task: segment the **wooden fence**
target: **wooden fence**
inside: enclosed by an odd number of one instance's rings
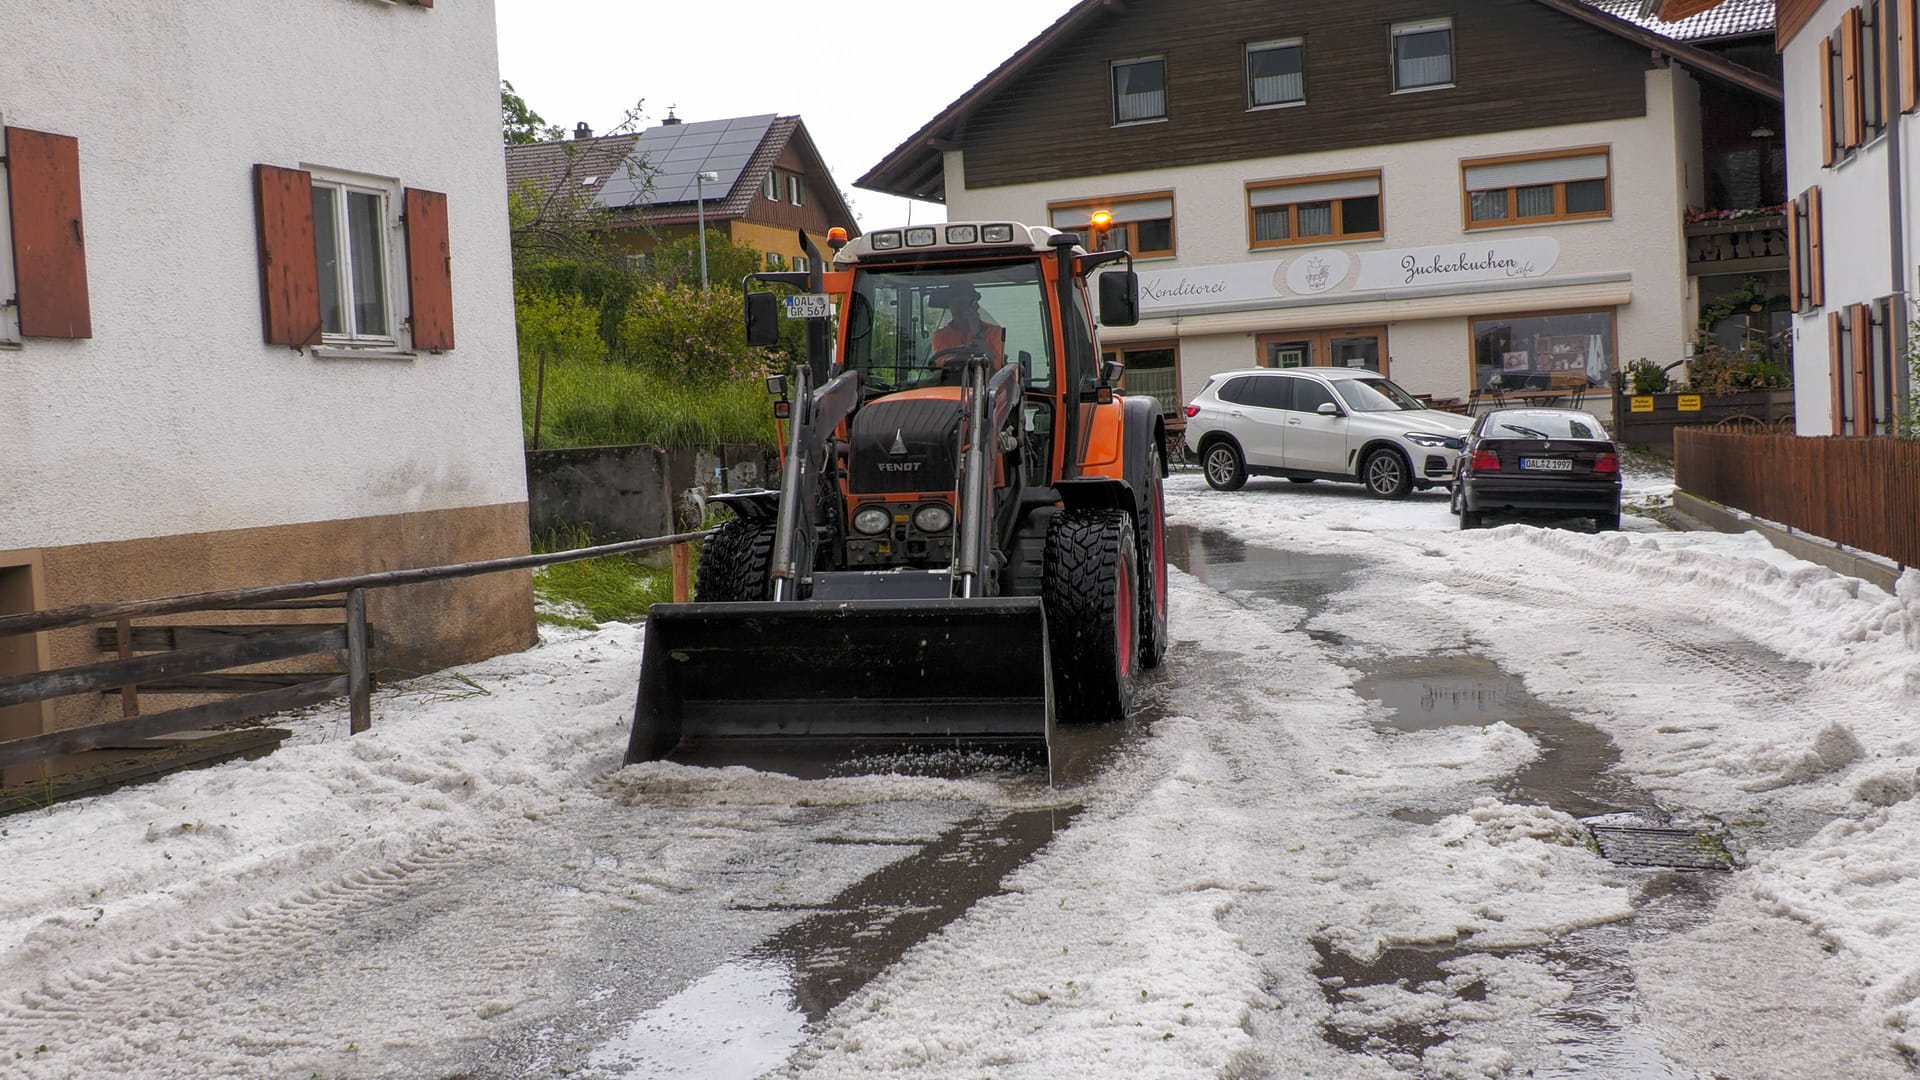
[[[1675,429],[1675,479],[1678,489],[1847,547],[1892,559],[1902,568],[1920,565],[1920,441],[1877,437],[1810,437],[1776,434],[1748,434],[1700,428]]]
[[[673,547],[674,599],[687,600],[690,543],[710,534],[704,531],[485,561],[143,600],[82,605],[0,617],[0,637],[99,624],[95,640],[116,655],[116,659],[0,679],[0,709],[84,693],[120,692],[125,715],[119,720],[0,741],[0,766],[19,765],[264,715],[344,696],[349,698],[350,732],[359,733],[371,725],[365,594],[368,590],[523,569],[665,547]],[[337,623],[240,624],[221,626],[133,626],[132,618],[214,611],[308,609],[341,608],[344,620]],[[264,673],[216,674],[233,668],[345,650],[346,672],[299,675]],[[141,715],[136,695],[140,692],[239,693],[215,702]]]

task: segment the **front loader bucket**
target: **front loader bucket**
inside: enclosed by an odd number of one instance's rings
[[[737,739],[763,746],[788,740],[1003,748],[1046,755],[1053,728],[1050,669],[1041,601],[1037,598],[943,599],[914,600],[733,602],[654,605],[647,620],[637,707],[625,761],[634,763]]]

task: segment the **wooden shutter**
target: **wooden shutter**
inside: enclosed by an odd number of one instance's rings
[[[1860,9],[1848,8],[1843,14],[1840,33],[1843,97],[1841,117],[1844,145],[1849,148],[1856,147],[1864,143],[1863,88],[1861,77],[1861,55],[1862,23]]]
[[[407,188],[404,194],[404,217],[411,303],[412,344],[415,349],[443,353],[454,348],[450,255],[446,197],[443,193]]]
[[[1839,104],[1832,99],[1833,70],[1834,60],[1830,41],[1820,44],[1820,117],[1823,145],[1823,165],[1831,167],[1836,157],[1834,110]]]
[[[1898,112],[1911,112],[1920,106],[1920,87],[1916,83],[1915,28],[1916,16],[1920,14],[1920,3],[1915,0],[1895,0],[1891,5],[1893,18],[1896,61],[1895,68],[1898,87]]]
[[[1806,268],[1802,268],[1808,279],[1808,293],[1810,305],[1815,308],[1824,307],[1824,253],[1821,192],[1816,185],[1807,191],[1809,223],[1808,227],[1809,243]]]
[[[1842,313],[1836,310],[1828,313],[1830,386],[1830,432],[1835,435],[1845,434],[1845,413],[1844,406],[1847,334]]]
[[[1874,338],[1873,315],[1870,304],[1851,305],[1850,323],[1852,330],[1849,354],[1853,392],[1853,434],[1863,436],[1873,435],[1874,414],[1871,376]]]
[[[311,174],[298,170],[256,163],[254,173],[257,234],[265,342],[303,348],[321,341],[321,316]]]
[[[11,202],[10,212],[20,333],[24,337],[83,339],[92,337],[85,257],[77,138],[11,127],[5,129]]]
[[[1788,202],[1786,207],[1789,263],[1788,261],[1790,310],[1796,313],[1803,309],[1803,259],[1799,226],[1801,221],[1800,200],[1796,199]]]

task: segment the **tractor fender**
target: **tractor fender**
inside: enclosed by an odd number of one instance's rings
[[[1164,422],[1152,397],[1118,397],[1112,404],[1096,408],[1088,458],[1078,479],[1060,481],[1056,486],[1066,507],[1118,508],[1138,516],[1140,494],[1149,491],[1154,477],[1149,475],[1154,449],[1164,445]],[[1168,475],[1163,455],[1157,470],[1160,476]]]
[[[771,520],[777,515],[779,494],[777,490],[749,489],[707,496],[705,501],[708,506],[724,506],[733,511],[740,519],[754,522]]]

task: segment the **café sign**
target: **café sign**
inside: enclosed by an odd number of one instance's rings
[[[1391,290],[1534,278],[1546,275],[1558,260],[1558,241],[1550,237],[1523,237],[1362,253],[1356,290]]]

